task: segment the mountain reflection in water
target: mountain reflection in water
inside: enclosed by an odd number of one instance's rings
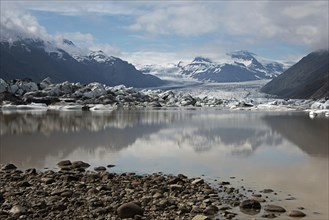
[[[36,114],[30,113],[22,113],[0,114],[1,138],[1,163],[12,162],[24,167],[33,167],[53,166],[53,164],[46,164],[44,160],[48,157],[55,157],[59,160],[69,155],[77,149],[83,149],[85,153],[92,152],[101,146],[103,151],[118,152],[128,147],[133,147],[136,142],[140,141],[147,142],[151,136],[162,143],[167,141],[168,147],[189,148],[193,149],[195,154],[206,152],[216,147],[226,154],[241,156],[251,156],[259,147],[275,147],[281,145],[284,139],[290,141],[306,153],[312,156],[328,156],[328,120],[322,119],[311,120],[302,113],[286,114],[238,112],[185,110],[143,110],[139,111],[116,111],[109,113],[75,112],[48,112]]]
[[[246,186],[251,183],[254,187],[275,189],[279,192],[288,192],[297,198],[298,206],[292,201],[285,203],[287,208],[295,208],[302,205],[309,210],[321,212],[320,218],[327,219],[328,213],[328,131],[328,118],[316,118],[311,120],[305,112],[284,112],[280,113],[236,111],[222,111],[213,109],[203,110],[177,110],[151,110],[115,111],[108,113],[78,112],[16,113],[6,114],[0,113],[0,126],[1,130],[0,143],[0,163],[13,163],[22,169],[33,167],[41,169],[45,167],[53,168],[58,161],[65,159],[76,160],[82,160],[94,166],[112,164],[117,166],[110,169],[116,172],[128,172],[151,173],[161,171],[168,174],[172,173],[176,174],[181,173],[191,176],[199,176],[204,173],[207,177],[224,179],[234,175],[238,181],[242,177]]]

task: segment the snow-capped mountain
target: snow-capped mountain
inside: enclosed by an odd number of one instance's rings
[[[238,82],[254,80],[265,79],[270,79],[276,77],[284,71],[284,64],[274,61],[264,60],[257,59],[255,54],[247,51],[235,51],[237,52],[227,53],[228,59],[221,62],[214,62],[210,59],[201,57],[197,57],[190,63],[186,65],[181,66],[180,74],[203,81],[216,82]]]
[[[88,52],[74,45],[73,42],[65,39],[60,44],[55,42],[46,41],[39,39],[18,39],[14,41],[1,40],[0,44],[1,48],[0,69],[0,77],[6,80],[10,80],[20,78],[30,78],[35,81],[40,81],[49,76],[55,82],[60,82],[65,81],[86,83],[95,82],[100,82],[112,86],[122,84],[127,86],[140,87],[138,88],[159,86],[165,83],[154,75],[144,74],[136,69],[133,65],[116,57],[108,56],[101,51],[92,52]]]
[[[253,53],[246,51],[237,51],[226,54],[225,58],[219,61],[214,61],[208,58],[202,57],[196,57],[191,63],[181,62],[175,65],[149,65],[138,68],[143,72],[155,75],[162,79],[187,79],[208,82],[237,82],[275,78],[283,72],[287,68],[286,64],[279,62],[259,57]]]

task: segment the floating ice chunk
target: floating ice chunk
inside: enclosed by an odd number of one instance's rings
[[[97,104],[93,106],[88,110],[93,111],[113,111],[113,107],[110,105]]]
[[[69,104],[71,105],[66,105],[62,106],[59,108],[58,109],[58,110],[69,111],[73,110],[74,111],[81,111],[83,106],[79,104]]]

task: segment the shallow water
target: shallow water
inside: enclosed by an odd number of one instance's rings
[[[305,112],[285,112],[279,113],[240,111],[222,111],[213,109],[199,110],[157,110],[115,111],[108,113],[78,112],[58,112],[0,113],[1,138],[0,163],[14,163],[21,169],[33,167],[41,169],[48,168],[53,169],[58,161],[65,159],[76,160],[82,160],[89,163],[93,166],[112,164],[117,165],[110,171],[146,173],[161,172],[168,174],[174,174],[183,173],[192,177],[202,175],[216,186],[216,181],[229,181],[236,186],[244,186],[257,191],[266,188],[272,188],[278,195],[269,195],[275,204],[281,205],[288,209],[295,209],[301,205],[305,208],[304,212],[312,219],[328,219],[328,171],[329,119],[322,116],[311,120]],[[284,200],[293,196],[296,200]],[[249,216],[244,217],[256,218],[261,215]]]

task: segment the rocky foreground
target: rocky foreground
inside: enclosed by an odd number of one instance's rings
[[[250,98],[238,99],[223,99],[219,97],[197,96],[192,96],[189,94],[180,92],[157,90],[140,90],[133,88],[128,88],[122,85],[120,86],[111,87],[98,83],[92,83],[85,85],[78,83],[73,83],[65,82],[56,84],[52,83],[50,79],[48,77],[38,84],[27,79],[6,81],[0,79],[0,105],[3,110],[34,110],[32,109],[43,110],[110,110],[116,108],[122,108],[127,109],[151,107],[161,108],[162,107],[168,108],[173,107],[216,107],[226,109],[275,110],[283,111],[288,110],[304,110],[308,109],[319,110],[314,114],[322,114],[329,113],[329,100],[324,99],[314,100],[292,99],[288,100],[278,99],[254,99]]]
[[[42,172],[34,169],[29,169],[24,171],[18,170],[14,164],[3,165],[0,171],[0,219],[127,219],[191,219],[195,220],[214,219],[228,219],[239,218],[239,213],[233,212],[232,208],[239,206],[241,212],[254,215],[263,211],[262,218],[273,218],[283,215],[293,217],[305,217],[304,213],[299,210],[286,211],[283,207],[271,204],[264,205],[266,193],[273,193],[271,189],[262,190],[263,195],[254,193],[249,198],[239,191],[246,190],[231,187],[229,182],[220,182],[218,188],[213,188],[201,178],[189,178],[182,174],[176,176],[164,175],[160,173],[148,175],[137,175],[133,173],[125,173],[119,174],[107,172],[105,167],[95,167],[94,171],[86,170],[90,165],[81,161],[72,162],[67,160],[57,163],[61,170],[57,172],[50,170]]]

